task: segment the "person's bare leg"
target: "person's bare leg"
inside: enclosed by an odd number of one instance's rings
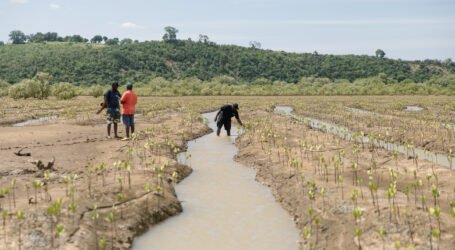
[[[131,136],[135,131],[135,127],[133,124],[131,127]]]
[[[130,126],[125,126],[126,138],[127,138],[131,137],[129,135]]]
[[[118,124],[116,123],[114,123],[114,130],[115,138],[120,138],[118,135]]]
[[[111,133],[111,124],[108,124],[107,127],[107,133],[109,137]]]

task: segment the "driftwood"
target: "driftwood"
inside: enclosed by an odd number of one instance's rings
[[[54,165],[55,161],[55,157],[53,157],[52,161],[48,162],[47,165],[43,165],[45,164],[40,160],[31,161],[31,163],[35,165],[38,169],[42,171],[45,170],[53,170],[55,171]]]
[[[22,153],[22,150],[26,149],[24,148],[21,149],[17,152],[13,153],[17,156],[22,156],[20,157],[25,156],[31,156],[31,153]]]

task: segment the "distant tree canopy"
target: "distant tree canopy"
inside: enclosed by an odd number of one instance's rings
[[[95,43],[98,44],[102,42],[103,42],[103,37],[100,35],[95,35],[90,41],[91,43]]]
[[[451,60],[440,61],[436,60],[412,61],[395,60],[382,57],[379,52],[372,56],[340,55],[327,55],[316,53],[291,53],[259,49],[260,44],[252,43],[254,49],[231,45],[218,45],[210,41],[207,35],[201,35],[199,41],[177,40],[177,28],[166,27],[163,41],[134,42],[130,39],[109,38],[105,36],[97,35],[90,40],[78,35],[62,37],[53,32],[31,34],[27,45],[21,46],[10,45],[0,46],[0,79],[13,83],[32,78],[39,72],[47,72],[52,76],[49,80],[50,84],[62,82],[68,82],[78,85],[91,85],[104,84],[114,81],[147,81],[153,78],[162,77],[168,80],[194,77],[206,81],[220,76],[227,80],[219,81],[239,84],[248,82],[260,86],[267,86],[276,81],[298,83],[303,77],[326,78],[336,83],[340,79],[353,82],[358,79],[376,77],[381,73],[385,73],[387,82],[410,82],[419,83],[446,75],[455,73],[455,63]],[[27,42],[27,37],[21,31],[13,31],[10,35],[11,42],[15,43]],[[96,47],[91,44],[105,44]]]
[[[21,31],[17,30],[10,32],[9,37],[12,42],[12,44],[25,44],[27,40],[27,38],[25,34]]]
[[[256,49],[261,49],[262,46],[260,42],[256,41],[250,41],[249,44],[251,48]]]
[[[118,45],[119,43],[119,38],[113,38],[111,39],[107,39],[105,42],[106,45]]]
[[[386,54],[383,50],[379,49],[377,49],[375,53],[376,55],[376,57],[380,58],[384,58]]]
[[[178,29],[175,28],[170,26],[164,27],[165,33],[163,36],[163,41],[168,42],[173,42],[177,41],[177,37]]]
[[[206,44],[210,42],[209,37],[207,35],[201,34],[200,33],[198,41],[202,43],[206,43]]]

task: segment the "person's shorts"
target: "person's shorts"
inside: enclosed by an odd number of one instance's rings
[[[130,114],[126,115],[124,114],[123,116],[122,114],[122,119],[125,126],[134,126],[134,114],[128,115]]]
[[[107,117],[107,123],[110,124],[114,123],[116,124],[120,122],[120,117],[121,117],[119,109],[112,108],[108,108],[106,113]]]
[[[231,129],[231,120],[219,120],[217,123],[217,127],[220,128],[224,126],[225,130],[228,131]]]

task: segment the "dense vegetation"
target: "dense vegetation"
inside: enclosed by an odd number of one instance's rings
[[[405,61],[385,58],[385,51],[378,49],[374,56],[336,55],[321,55],[317,53],[292,53],[259,49],[261,44],[253,41],[250,48],[231,45],[218,45],[210,41],[207,36],[201,35],[199,41],[178,40],[176,34],[179,31],[172,27],[166,27],[163,41],[152,41],[140,42],[129,39],[108,38],[99,34],[90,39],[77,35],[62,37],[52,32],[26,35],[19,31],[10,32],[11,45],[0,45],[0,75],[1,95],[7,94],[6,88],[11,84],[34,78],[40,71],[50,74],[47,80],[51,85],[64,82],[80,86],[106,85],[115,81],[122,83],[130,82],[139,83],[143,94],[168,95],[201,95],[259,94],[263,95],[284,94],[296,95],[307,94],[314,95],[331,94],[452,94],[455,89],[455,63],[449,59],[445,60]],[[52,93],[60,93],[65,89],[71,90],[72,94],[61,98],[70,98],[75,93],[86,94],[90,92],[99,93],[99,87],[88,89],[71,89],[65,84],[53,89]],[[27,85],[31,86],[32,81],[20,85],[9,91],[11,97],[28,97],[17,93]]]
[[[29,44],[0,45],[0,79],[13,83],[32,78],[37,72],[49,72],[52,76],[53,82],[69,82],[79,85],[89,85],[117,81],[142,81],[159,76],[169,79],[180,79],[188,77],[196,77],[202,80],[208,80],[221,75],[231,76],[241,81],[253,81],[258,78],[265,78],[273,81],[278,80],[293,83],[297,82],[303,77],[324,77],[332,80],[341,79],[352,81],[356,79],[370,77],[383,73],[399,82],[407,79],[417,82],[423,82],[433,77],[455,72],[455,65],[450,59],[443,62],[434,60],[416,61],[407,61],[387,59],[383,54],[376,52],[376,56],[365,56],[347,55],[339,56],[310,53],[298,54],[228,45],[218,45],[208,41],[208,37],[198,42],[172,39],[163,41],[134,42],[130,39],[104,38],[98,35],[91,39],[92,43],[87,43],[88,39],[76,35],[59,38],[55,33],[37,34],[29,35]],[[46,37],[52,41],[64,40],[69,42],[42,42]]]

